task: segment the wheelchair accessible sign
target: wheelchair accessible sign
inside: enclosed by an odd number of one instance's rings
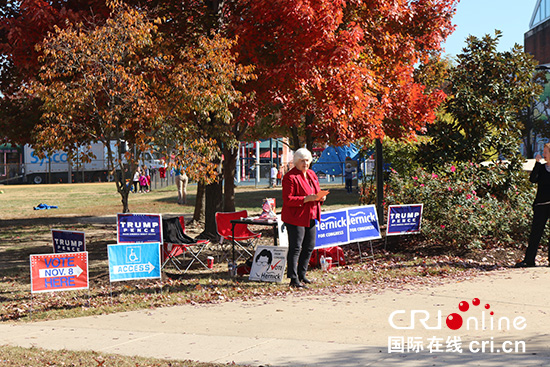
[[[126,244],[108,245],[108,253],[110,282],[117,281],[145,279],[161,279],[160,252],[160,243],[133,243],[131,244]]]

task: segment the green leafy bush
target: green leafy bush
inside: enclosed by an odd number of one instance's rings
[[[447,164],[435,173],[418,168],[412,176],[402,176],[393,170],[386,191],[385,205],[424,203],[422,228],[422,232],[426,239],[453,249],[464,250],[492,245],[516,245],[526,242],[529,234],[535,187],[529,183],[525,172],[511,169],[503,164],[486,166],[470,163],[463,163],[455,165]]]

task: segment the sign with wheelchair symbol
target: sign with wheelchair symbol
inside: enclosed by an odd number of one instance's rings
[[[139,247],[129,246],[126,250],[127,258],[127,262],[131,263],[135,263],[140,261],[141,257],[141,248]]]
[[[109,273],[111,282],[136,279],[148,279],[161,277],[160,253],[160,243],[135,243],[129,244],[108,245]]]

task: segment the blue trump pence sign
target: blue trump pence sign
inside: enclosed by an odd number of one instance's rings
[[[421,230],[421,223],[423,204],[408,204],[404,205],[391,205],[388,207],[387,236],[393,235],[412,234],[419,233]]]
[[[161,278],[160,243],[134,243],[132,244],[126,244],[108,245],[108,253],[110,282],[117,281],[140,279]]]
[[[85,246],[85,232],[74,231],[60,230],[52,229],[53,249],[54,253],[64,253],[81,252],[86,251]]]
[[[119,214],[117,216],[117,242],[121,243],[162,242],[162,220],[160,214]]]
[[[327,212],[323,212],[321,220],[317,224],[317,230],[316,249],[320,248],[329,247],[351,243],[371,240],[381,238],[379,225],[375,205],[370,205]]]

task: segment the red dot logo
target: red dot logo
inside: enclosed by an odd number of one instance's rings
[[[472,300],[472,304],[475,306],[479,306],[480,304],[480,300],[477,298],[475,298]]]
[[[460,315],[456,313],[449,314],[446,320],[446,323],[449,328],[453,330],[457,330],[461,327],[463,323],[463,319]]]
[[[469,307],[469,306],[468,302],[464,301],[463,301],[459,303],[459,310],[463,312],[464,312],[468,311]]]
[[[485,309],[489,309],[490,307],[490,305],[489,304],[485,304]]]

